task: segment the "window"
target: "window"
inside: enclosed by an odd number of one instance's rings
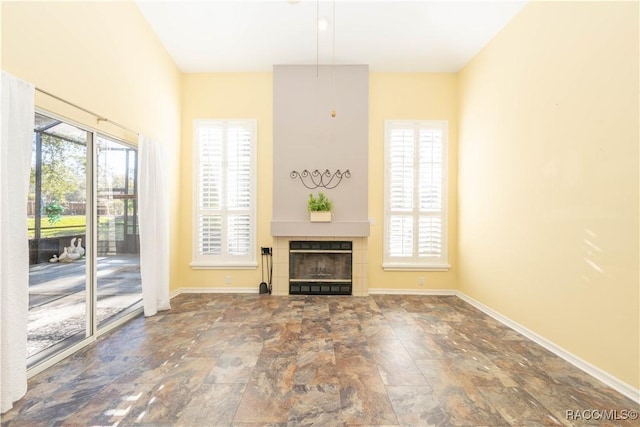
[[[194,220],[193,225],[194,241],[192,268],[253,268],[257,267],[256,256],[256,141],[256,120],[196,120],[194,132]]]
[[[448,124],[443,121],[385,121],[385,206],[384,253],[383,268],[388,269],[406,269],[445,270],[449,268],[447,261],[446,173]]]

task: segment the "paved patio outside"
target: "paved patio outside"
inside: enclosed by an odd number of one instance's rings
[[[81,332],[83,339],[86,326],[86,298],[85,281],[86,258],[69,263],[43,263],[30,266],[28,337],[27,349],[29,358]],[[99,327],[114,319],[117,315],[140,301],[142,295],[139,262],[139,254],[97,257],[97,317]]]

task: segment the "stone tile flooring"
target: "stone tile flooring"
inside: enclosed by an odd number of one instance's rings
[[[361,297],[186,294],[172,299],[172,310],[150,318],[140,317],[30,380],[28,394],[2,417],[2,426],[303,426],[437,426],[640,425],[637,420],[624,419],[640,406],[454,296],[383,296]],[[618,418],[606,422],[596,417]]]

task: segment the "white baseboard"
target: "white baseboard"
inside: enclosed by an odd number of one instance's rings
[[[499,313],[462,292],[456,291],[457,296],[466,302],[480,310],[486,314],[514,330],[548,350],[617,391],[634,401],[640,403],[640,390],[630,385],[575,355],[522,325]]]
[[[438,296],[453,296],[457,295],[457,291],[450,289],[403,289],[381,288],[369,288],[368,291],[369,295],[415,295]]]
[[[403,289],[381,288],[371,288],[367,291],[369,295],[385,295],[389,294],[402,295],[421,295],[444,296],[457,296],[457,290],[445,289],[426,289],[422,290],[416,289]],[[246,294],[257,293],[260,291],[256,288],[243,288],[217,287],[213,288],[191,287],[182,287],[170,292],[170,299],[181,294],[192,293],[239,293]]]
[[[206,293],[213,293],[236,294],[256,294],[260,292],[257,286],[254,288],[245,288],[223,287],[185,287],[179,288],[175,290],[170,293],[170,299],[171,299],[181,294]]]

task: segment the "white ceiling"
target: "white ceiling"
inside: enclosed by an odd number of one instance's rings
[[[433,1],[377,0],[335,0],[335,14],[332,0],[272,0],[268,1],[246,0],[171,1],[137,0],[138,7],[182,72],[212,72],[271,71],[273,64],[368,64],[373,72],[457,72],[509,22],[525,4],[527,0],[490,1],[486,0],[464,1],[449,0]],[[325,31],[317,31],[318,17],[326,19],[329,25]],[[335,52],[333,25],[335,15]]]

